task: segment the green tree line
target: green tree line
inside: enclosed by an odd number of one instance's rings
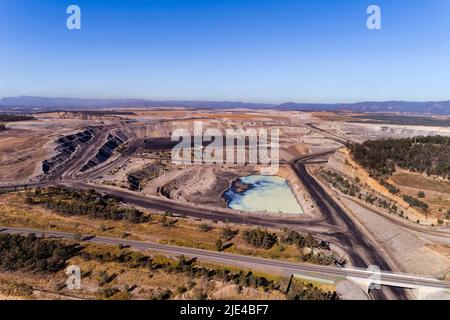
[[[355,144],[350,147],[352,156],[357,162],[368,170],[371,176],[379,179],[384,179],[392,175],[395,171],[396,166],[411,171],[450,178],[450,137],[436,136],[420,136],[413,138],[370,140],[364,142],[360,144]]]
[[[36,237],[35,235],[30,235],[26,236],[18,235],[0,234],[0,269],[4,271],[19,271],[56,272],[64,268],[68,259],[78,254],[81,248],[81,246],[65,244],[61,241],[57,240],[50,240]]]
[[[148,221],[148,217],[138,210],[134,208],[130,208],[121,206],[119,199],[113,197],[102,195],[94,190],[82,191],[72,190],[62,187],[57,186],[44,189],[36,189],[34,193],[27,193],[26,202],[32,205],[39,204],[44,205],[48,208],[64,215],[84,215],[89,217],[110,220],[125,220],[134,223],[139,223]]]

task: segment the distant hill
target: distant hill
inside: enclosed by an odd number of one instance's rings
[[[163,101],[139,99],[100,99],[60,98],[38,97],[28,96],[22,96],[18,97],[6,97],[0,100],[0,108],[17,109],[25,108],[30,109],[38,109],[35,111],[55,110],[75,108],[80,109],[100,108],[149,107],[179,107],[202,108],[266,108],[277,107],[273,104],[262,104],[239,102],[217,101]]]
[[[384,102],[362,102],[347,104],[318,104],[298,103],[290,102],[278,105],[279,108],[291,110],[315,110],[328,111],[345,110],[359,112],[404,112],[419,113],[442,114],[446,115],[450,113],[450,101],[426,102],[393,101],[386,101]]]
[[[41,111],[76,108],[79,109],[141,107],[178,107],[201,108],[237,108],[268,109],[273,108],[287,110],[334,111],[342,110],[361,112],[405,112],[418,113],[439,114],[450,115],[450,101],[424,102],[393,101],[377,102],[366,102],[330,104],[300,103],[291,102],[280,104],[268,104],[225,101],[163,101],[139,99],[91,99],[69,98],[57,98],[25,96],[18,97],[6,97],[0,100],[0,111],[10,111],[27,109],[29,111]]]
[[[18,97],[6,97],[0,100],[0,107],[6,107],[51,108],[90,108],[101,107],[116,106],[139,105],[145,102],[145,100],[139,99],[91,99],[69,98],[53,98],[45,97],[23,96]]]

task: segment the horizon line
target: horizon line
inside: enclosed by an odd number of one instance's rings
[[[49,96],[27,95],[18,95],[16,96],[5,96],[1,97],[1,100],[15,98],[35,98],[58,99],[85,100],[113,100],[117,101],[136,100],[140,100],[148,102],[187,102],[233,103],[271,105],[276,106],[290,103],[299,104],[322,105],[336,105],[366,103],[383,103],[394,102],[417,103],[428,103],[449,102],[450,98],[442,100],[435,100],[431,99],[423,100],[389,99],[383,100],[362,100],[346,101],[324,102],[317,102],[305,101],[301,102],[293,100],[287,100],[283,102],[260,102],[249,100],[240,100],[208,99],[204,100],[200,99],[173,99],[165,98],[167,99],[145,98],[115,98],[101,97],[103,98],[61,96]]]

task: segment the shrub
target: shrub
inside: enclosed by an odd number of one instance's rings
[[[212,230],[213,229],[209,224],[203,223],[204,224],[200,224],[199,227],[200,231],[204,232],[208,232]]]
[[[225,241],[229,241],[233,239],[239,232],[238,230],[234,230],[229,227],[226,227],[222,229],[220,235],[221,238],[227,240]]]
[[[264,231],[260,229],[250,229],[245,231],[244,230],[243,238],[247,243],[253,245],[254,247],[268,249],[272,248],[277,242],[277,236],[275,233],[271,233],[267,231]]]

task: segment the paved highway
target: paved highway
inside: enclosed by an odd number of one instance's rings
[[[342,268],[284,261],[248,256],[184,247],[174,246],[135,240],[130,240],[108,237],[88,235],[83,235],[81,238],[83,242],[94,243],[108,245],[122,245],[139,250],[148,250],[160,252],[173,255],[195,257],[201,260],[213,261],[230,265],[237,265],[243,267],[257,265],[272,269],[279,270],[284,274],[310,274],[337,277],[350,277],[366,279],[374,276],[374,272],[365,269],[349,268]],[[395,282],[406,286],[422,286],[426,287],[446,290],[450,290],[450,282],[428,277],[386,272],[380,272],[380,277],[381,281]],[[56,231],[41,230],[26,228],[0,227],[0,233],[15,234],[23,234],[21,235],[34,234],[37,236],[44,236],[48,238],[57,238],[67,240],[75,240],[79,239],[77,235],[72,233]]]

